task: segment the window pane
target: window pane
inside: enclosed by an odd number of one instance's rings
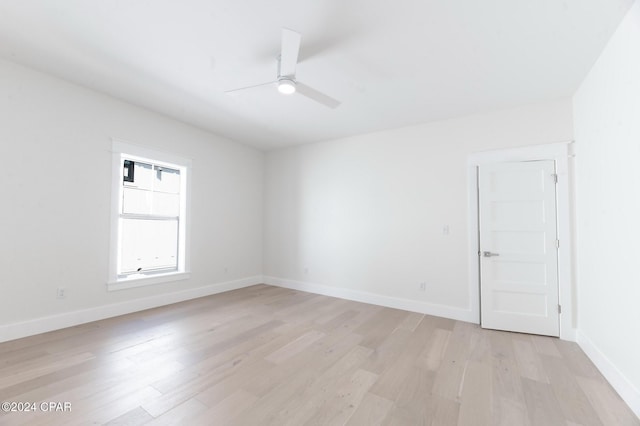
[[[178,216],[180,211],[180,198],[179,194],[174,194],[158,193],[154,193],[154,197],[152,213],[153,215],[170,216]]]
[[[135,272],[139,270],[143,273],[161,269],[177,269],[178,235],[178,220],[153,220],[121,218],[122,233],[121,250],[121,269],[118,274],[126,274]]]
[[[123,190],[123,208],[122,213],[129,214],[151,214],[152,207],[151,209],[153,194],[151,191],[134,188],[124,187]]]
[[[127,187],[134,187],[142,189],[152,189],[153,181],[154,177],[154,173],[150,164],[142,163],[136,161],[134,167],[134,181],[132,182],[125,181],[124,184]]]
[[[178,194],[180,190],[180,171],[164,167],[155,166],[154,179],[155,177],[155,191]]]

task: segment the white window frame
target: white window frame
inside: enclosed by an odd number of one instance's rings
[[[190,273],[189,251],[188,246],[190,239],[190,182],[191,160],[168,153],[155,150],[116,139],[112,139],[112,180],[111,209],[109,276],[107,282],[107,289],[111,291],[189,279]],[[120,234],[119,221],[122,204],[123,178],[123,159],[130,159],[179,169],[181,177],[180,182],[180,191],[181,197],[178,236],[178,263],[176,271],[150,274],[134,274],[123,277],[118,277],[118,265]]]

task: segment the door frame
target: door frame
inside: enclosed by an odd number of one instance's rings
[[[480,271],[479,244],[478,174],[478,167],[484,164],[513,161],[555,160],[558,183],[556,188],[557,206],[557,229],[560,246],[558,252],[558,278],[559,302],[562,307],[562,311],[560,315],[560,338],[564,340],[576,341],[576,317],[574,308],[576,295],[572,267],[573,258],[572,219],[573,209],[571,199],[573,183],[572,142],[566,142],[478,152],[470,154],[467,159],[468,179],[468,219],[469,239],[468,250],[470,309],[473,318],[480,324]]]

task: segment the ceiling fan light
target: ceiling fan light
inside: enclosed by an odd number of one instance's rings
[[[278,81],[278,91],[283,94],[288,95],[295,93],[296,89],[295,83],[293,80],[287,79],[282,79]]]

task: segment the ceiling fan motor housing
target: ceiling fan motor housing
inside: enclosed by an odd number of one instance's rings
[[[291,78],[287,77],[280,77],[278,80],[278,91],[283,94],[291,94],[295,93],[296,89],[296,85],[295,81]]]

